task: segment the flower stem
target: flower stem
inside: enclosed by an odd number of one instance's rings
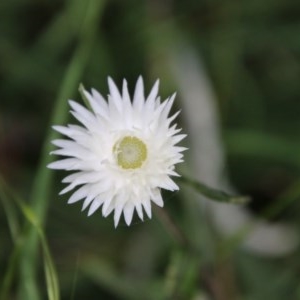
[[[181,229],[174,221],[170,214],[166,210],[161,208],[157,206],[153,206],[154,211],[168,233],[172,236],[174,240],[178,242],[179,245],[185,248],[190,248],[190,243],[187,237],[183,231]]]

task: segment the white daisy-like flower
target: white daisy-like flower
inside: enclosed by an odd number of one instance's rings
[[[69,102],[73,116],[83,125],[53,126],[55,130],[69,138],[54,140],[53,144],[60,148],[50,153],[68,157],[49,164],[48,168],[75,171],[70,175],[64,178],[62,182],[70,184],[59,193],[66,193],[80,186],[69,198],[68,203],[73,203],[84,199],[82,211],[89,206],[88,214],[89,216],[102,206],[102,213],[105,218],[114,210],[114,223],[116,228],[123,212],[126,224],[130,225],[135,209],[141,221],[143,218],[143,208],[150,219],[151,217],[151,201],[162,208],[163,200],[161,194],[161,189],[173,191],[180,189],[169,176],[178,176],[174,169],[176,164],[184,161],[182,152],[187,148],[176,146],[186,135],[180,134],[176,124],[170,125],[180,112],[168,117],[176,94],[162,102],[158,96],[159,81],[155,83],[148,97],[145,100],[143,80],[140,76],[136,84],[132,103],[129,94],[126,81],[124,81],[121,94],[112,79],[108,78],[109,93],[107,102],[94,88],[90,93],[84,90],[84,95],[91,107],[91,111],[79,104],[71,100]]]

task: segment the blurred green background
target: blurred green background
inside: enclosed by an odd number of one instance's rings
[[[60,181],[66,173],[47,170],[52,124],[66,124],[71,119],[68,113],[67,98],[81,100],[77,89],[81,81],[87,88],[94,87],[107,96],[107,75],[112,76],[118,85],[126,78],[132,94],[137,77],[143,75],[147,94],[157,77],[161,80],[160,94],[165,98],[179,89],[175,108],[183,110],[181,124],[189,137],[183,144],[191,148],[194,140],[202,137],[189,132],[189,124],[194,122],[183,112],[187,103],[178,86],[178,76],[185,77],[185,68],[176,74],[172,66],[181,58],[180,66],[185,66],[185,59],[176,55],[177,51],[193,51],[195,60],[201,62],[201,71],[206,77],[214,96],[210,101],[215,101],[225,166],[228,178],[238,193],[251,195],[253,201],[244,209],[252,218],[259,218],[271,225],[288,224],[296,237],[300,232],[300,179],[300,2],[279,0],[226,1],[208,0],[114,0],[110,1],[96,0],[12,0],[0,2],[0,173],[13,192],[26,202],[41,220],[58,276],[61,299],[204,299],[229,300],[236,299],[259,300],[300,299],[300,254],[296,239],[289,250],[276,256],[270,248],[262,254],[241,244],[249,232],[241,230],[241,236],[223,236],[207,213],[205,204],[187,187],[175,194],[165,194],[165,209],[189,239],[191,246],[184,247],[170,235],[170,226],[157,216],[143,222],[137,220],[128,228],[123,221],[116,230],[111,217],[104,219],[99,211],[89,218],[81,211],[81,203],[66,205],[67,197],[57,196],[63,185]],[[0,272],[4,299],[47,299],[47,287],[44,279],[42,250],[30,236],[34,231],[18,207],[11,208],[12,203],[9,199],[0,211]],[[182,168],[187,174],[197,157],[187,152],[187,162]],[[17,252],[19,237],[24,237]],[[278,235],[278,243],[286,243]],[[2,183],[2,198],[6,198]]]

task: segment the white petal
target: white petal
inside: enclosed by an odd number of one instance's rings
[[[53,129],[62,134],[68,137],[71,137],[77,135],[85,134],[85,129],[81,127],[78,126],[77,128],[71,128],[63,126],[55,125],[57,126],[52,126]]]
[[[95,196],[96,195],[89,194],[84,201],[82,208],[82,211],[86,209],[90,203],[94,200]]]
[[[90,171],[92,172],[78,172],[68,176],[65,178],[64,178],[63,182],[71,182],[73,181],[79,184],[89,183],[93,182],[97,182],[101,177],[103,175],[98,173],[100,172],[96,172]]]
[[[76,147],[72,148],[69,147],[69,148],[60,149],[50,152],[51,156],[52,155],[69,156],[79,158],[84,158],[93,156],[96,157],[91,152],[86,149],[85,149],[78,147],[78,144],[76,144]]]
[[[102,215],[105,217],[109,215],[113,209],[114,207],[113,201],[113,197],[111,194],[111,196],[106,199],[105,199],[102,209]]]
[[[123,99],[123,106],[122,117],[124,121],[124,123],[123,125],[125,130],[131,130],[132,128],[132,122],[133,116],[132,118],[133,111],[131,102],[127,86],[127,83],[125,79],[123,81],[122,95]]]
[[[114,218],[114,225],[116,228],[119,222],[120,218],[120,217],[122,213],[124,205],[124,203],[120,202],[122,203],[118,203],[115,207]]]
[[[160,182],[159,186],[162,188],[172,191],[179,190],[179,188],[172,179],[171,179],[167,176]]]
[[[78,172],[70,175],[66,177],[61,181],[64,183],[72,183],[60,192],[60,195],[64,194],[71,190],[75,187],[79,185],[85,184],[89,183],[93,189],[98,188],[101,183],[100,179],[101,179],[102,174],[99,174],[99,172]],[[96,182],[100,180],[100,183]],[[95,184],[90,184],[93,183]]]
[[[94,89],[92,89],[92,95],[86,91],[84,89],[84,94],[93,110],[96,114],[102,113],[107,110],[107,104],[105,100],[101,95],[101,94]]]
[[[91,89],[92,95],[97,105],[97,108],[94,109],[97,109],[97,112],[102,110],[106,110],[107,108],[107,103],[103,96],[95,89],[93,88]]]
[[[167,172],[168,175],[173,176],[180,177],[180,175],[176,172],[174,170],[170,170],[170,168]]]
[[[157,123],[162,122],[165,120],[160,116],[164,113],[163,112],[169,101],[169,99],[166,99],[165,101],[158,105],[157,106],[153,117],[157,120]],[[158,100],[157,98],[156,103]]]
[[[74,203],[86,197],[87,195],[88,188],[86,185],[79,188],[76,192],[75,191],[69,199],[68,202],[69,204]]]
[[[115,102],[113,97],[112,96],[108,96],[109,106],[109,113],[111,125],[115,126],[117,124],[121,124],[123,118],[123,114],[122,107],[118,107]],[[121,126],[117,126],[118,129]]]
[[[97,128],[96,120],[94,116],[93,119],[89,118],[88,119],[83,116],[79,113],[74,111],[71,111],[71,114],[91,132],[95,132],[95,128]]]
[[[152,102],[154,103],[158,93],[159,85],[159,80],[157,80],[153,86],[149,95],[147,98],[146,102]]]
[[[178,143],[182,140],[188,135],[185,134],[181,134],[174,136],[172,139],[172,144],[174,145]]]
[[[115,203],[114,219],[114,223],[115,227],[118,225],[120,218],[121,215],[124,208],[124,207],[128,201],[129,197],[129,195],[121,192],[116,196]]]
[[[148,197],[144,199],[142,203],[143,206],[149,218],[151,219],[152,215],[151,206],[150,198]]]
[[[76,125],[68,125],[68,127],[58,126],[53,126],[53,129],[66,136],[73,139],[76,142],[80,145],[85,145],[89,144],[86,142],[90,139],[90,135],[86,129],[80,126]]]
[[[79,149],[79,150],[84,148],[83,147],[74,141],[65,139],[57,139],[52,141],[52,144],[58,147],[72,149],[76,150]]]
[[[163,110],[162,112],[162,116],[164,119],[168,119],[167,118],[169,114],[174,101],[176,96],[176,93],[174,93],[170,98],[169,100],[168,98],[166,105]]]
[[[133,203],[129,201],[129,202],[125,203],[127,204],[125,205],[123,211],[124,209],[124,216],[126,224],[129,226],[132,220],[133,215],[134,211],[134,207]]]
[[[140,75],[136,84],[133,100],[133,106],[135,110],[139,112],[142,108],[145,100],[144,97],[144,87],[143,80],[141,76]]]
[[[174,124],[173,126],[169,128],[169,130],[167,134],[167,136],[172,136],[178,133],[183,129],[179,128],[175,128],[177,127],[177,124]]]
[[[68,127],[69,128],[71,132],[73,132],[75,136],[78,135],[86,134],[88,133],[86,129],[81,126],[72,124],[69,124]]]
[[[108,76],[108,81],[110,96],[111,96],[110,98],[115,106],[119,111],[122,111],[122,98],[117,87],[116,86],[113,80],[109,77]]]
[[[182,111],[177,111],[177,112],[167,119],[166,124],[168,127],[172,121],[177,118],[177,117],[180,113]]]
[[[164,203],[162,198],[161,193],[159,189],[153,189],[151,192],[151,198],[153,202],[157,205],[161,207],[163,207]]]
[[[131,103],[129,94],[127,84],[127,82],[124,78],[123,82],[122,91],[122,95],[125,106],[131,106]]]
[[[53,169],[64,169],[68,170],[72,168],[77,166],[79,161],[78,159],[74,158],[68,158],[66,159],[65,159],[53,162],[47,165],[48,168]]]
[[[70,184],[61,191],[60,191],[59,195],[62,195],[70,191],[76,187],[77,185],[77,184],[73,182]]]
[[[96,200],[95,198],[91,205],[88,212],[88,216],[92,215],[102,204],[104,202],[97,197]]]
[[[106,214],[102,216],[106,217],[111,214],[111,213],[115,208],[115,206],[113,202],[111,202],[107,209],[105,213]]]
[[[143,220],[143,212],[142,205],[139,201],[137,204],[136,202],[135,208],[136,206],[136,210],[140,219]]]
[[[173,147],[174,150],[178,152],[180,152],[188,150],[189,149],[185,147],[181,147],[175,146],[177,147]]]
[[[91,112],[81,105],[76,102],[72,100],[69,100],[69,104],[75,112],[78,112],[76,113],[84,118],[84,119],[89,120],[94,120],[94,116],[95,117]]]

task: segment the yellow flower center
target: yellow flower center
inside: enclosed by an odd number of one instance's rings
[[[113,150],[116,155],[116,159],[119,166],[124,169],[133,169],[140,168],[147,157],[147,148],[144,142],[137,138],[132,136],[126,136],[123,138],[114,145]]]

